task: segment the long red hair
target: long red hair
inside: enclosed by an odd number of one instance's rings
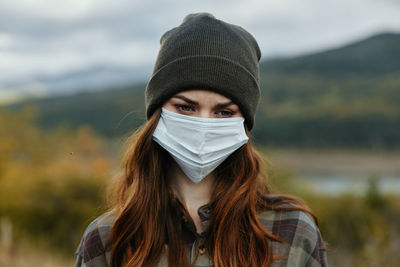
[[[168,243],[168,266],[191,266],[187,259],[186,251],[182,238],[179,218],[175,215],[176,210],[173,195],[166,178],[169,164],[173,160],[167,151],[151,139],[160,117],[161,109],[159,108],[150,119],[129,137],[123,160],[124,172],[117,186],[113,208],[116,218],[107,244],[111,247],[111,267],[134,266],[152,267],[156,265],[165,249],[165,244]],[[265,230],[258,220],[257,215],[261,210],[292,209],[299,209],[310,213],[316,219],[308,207],[298,200],[290,196],[268,197],[269,193],[265,163],[250,141],[233,153],[221,164],[215,169],[216,181],[212,196],[213,208],[213,213],[210,219],[207,238],[205,243],[208,254],[216,267],[239,267],[270,266],[273,260],[273,256],[269,245],[270,239],[284,241]],[[297,207],[281,207],[282,203],[295,203]]]

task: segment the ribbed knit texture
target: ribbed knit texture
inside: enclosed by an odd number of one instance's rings
[[[229,98],[238,105],[245,119],[246,124],[249,130],[253,127],[255,114],[260,99],[259,80],[259,62],[261,55],[259,47],[254,37],[241,27],[217,19],[209,13],[198,13],[186,16],[181,25],[170,30],[163,34],[160,40],[161,46],[153,71],[153,75],[147,85],[145,93],[146,114],[148,118],[167,100],[178,92],[188,89],[197,89],[212,90]]]

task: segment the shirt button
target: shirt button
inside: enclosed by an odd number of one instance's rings
[[[205,252],[205,247],[199,247],[199,251],[200,255],[203,255]]]

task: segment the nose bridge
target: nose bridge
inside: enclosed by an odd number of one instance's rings
[[[210,115],[212,115],[211,113],[211,109],[207,107],[202,107],[199,112],[199,117],[205,118],[209,118],[213,116]]]
[[[209,101],[206,101],[202,102],[199,108],[199,112],[198,116],[204,118],[209,118],[213,117],[212,110],[212,106],[210,102]]]

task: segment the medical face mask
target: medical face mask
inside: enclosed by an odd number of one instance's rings
[[[178,164],[182,170],[193,182],[198,183],[209,174],[232,153],[248,141],[248,138],[245,132],[244,125],[244,117],[220,118],[203,118],[179,114],[162,108],[162,111],[160,119],[153,135],[153,140],[166,149]]]

